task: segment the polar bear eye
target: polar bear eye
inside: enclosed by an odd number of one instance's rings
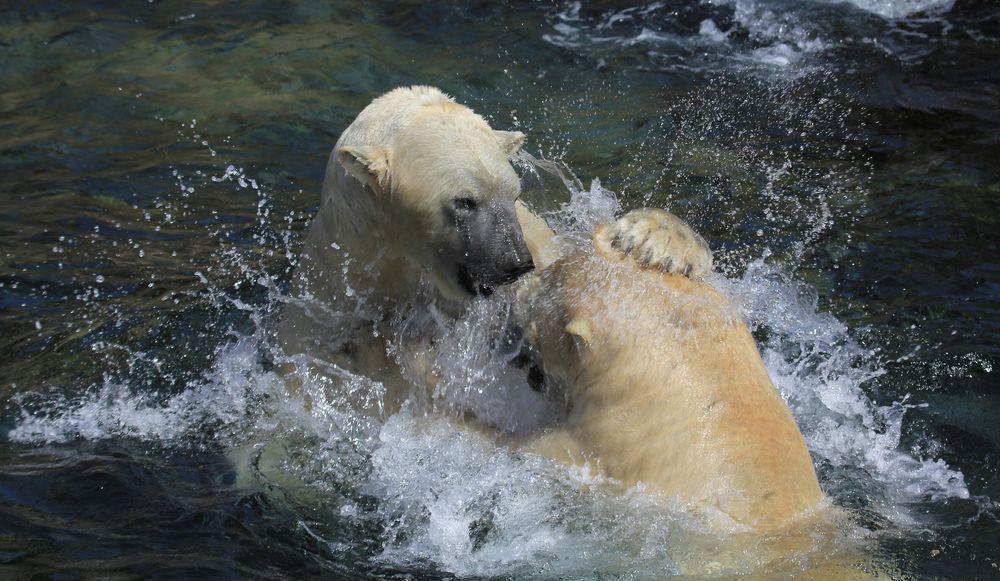
[[[478,202],[474,198],[468,197],[455,198],[452,203],[455,210],[459,212],[472,212],[476,210],[478,206]]]

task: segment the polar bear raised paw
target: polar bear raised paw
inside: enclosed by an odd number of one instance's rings
[[[631,211],[613,223],[599,225],[593,234],[596,249],[607,258],[623,255],[632,256],[641,267],[682,275],[697,279],[704,277],[712,269],[712,254],[707,242],[684,222],[666,210],[645,208]]]

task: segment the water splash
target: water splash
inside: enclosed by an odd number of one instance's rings
[[[753,71],[773,77],[794,77],[829,65],[822,60],[826,53],[844,44],[847,37],[859,34],[870,42],[894,23],[912,17],[937,17],[950,11],[955,0],[851,0],[842,4],[824,0],[715,0],[685,7],[654,2],[622,9],[602,10],[585,2],[570,2],[549,15],[551,31],[542,37],[546,42],[564,49],[593,57],[599,69],[608,65],[608,59],[629,55],[640,58],[658,71]],[[858,18],[848,6],[876,17],[858,28]],[[646,54],[635,53],[641,48]]]
[[[641,493],[614,495],[598,492],[600,481],[582,470],[569,470],[537,456],[519,454],[496,446],[491,439],[453,428],[447,424],[403,413],[389,420],[380,432],[381,445],[372,458],[373,472],[364,489],[380,499],[379,514],[389,524],[383,534],[387,545],[379,558],[392,563],[412,563],[427,559],[460,576],[511,576],[520,578],[587,577],[595,574],[641,579],[666,578],[678,572],[669,555],[669,533],[685,520],[674,516]]]
[[[502,292],[496,301],[475,301],[462,318],[441,325],[434,362],[443,378],[431,406],[415,397],[408,408],[384,422],[360,417],[325,397],[329,378],[304,375],[299,396],[288,396],[282,379],[268,369],[268,360],[281,354],[271,346],[272,319],[284,300],[280,285],[252,250],[234,245],[223,248],[221,263],[199,274],[215,313],[240,313],[245,328],[218,323],[234,340],[219,347],[209,371],[173,390],[150,390],[144,377],[132,383],[128,374],[108,378],[83,394],[22,395],[15,399],[16,418],[8,439],[27,445],[130,437],[172,448],[208,446],[230,450],[240,486],[300,495],[304,492],[342,498],[335,517],[377,528],[382,543],[374,560],[400,566],[430,564],[459,575],[534,577],[571,577],[597,574],[641,578],[664,578],[676,573],[674,535],[697,535],[704,527],[688,512],[658,503],[639,488],[623,493],[614,492],[585,468],[571,469],[499,444],[496,439],[465,430],[429,410],[470,411],[509,432],[534,429],[558,416],[558,406],[526,387],[523,375],[506,364],[510,353],[494,341],[508,316]],[[865,383],[882,372],[838,319],[817,309],[815,293],[780,268],[761,259],[750,262],[742,276],[715,281],[740,300],[749,322],[769,337],[761,346],[768,370],[791,409],[819,463],[863,471],[861,486],[871,491],[874,511],[897,523],[917,520],[904,506],[917,501],[969,497],[963,475],[943,462],[900,447],[907,401],[878,406],[864,391]],[[622,211],[617,197],[594,179],[587,189],[563,167],[564,203],[544,215],[562,237],[575,245],[584,242],[594,227]],[[290,233],[269,230],[267,196],[261,194],[252,248],[276,247],[290,254]],[[232,165],[211,182],[260,192],[263,186]],[[376,394],[379,383],[339,370],[338,378]],[[810,229],[824,226],[813,210],[805,207],[799,217]],[[776,212],[787,198],[778,188],[764,191]],[[788,167],[763,164],[778,182]],[[358,495],[376,500],[369,509],[356,501]],[[836,498],[838,481],[822,483]],[[309,529],[314,538],[326,541],[322,531]]]
[[[848,0],[849,3],[861,9],[886,18],[897,19],[913,16],[921,13],[936,15],[946,13],[953,7],[955,0]]]
[[[763,258],[752,262],[740,279],[728,282],[730,291],[742,298],[746,315],[752,327],[766,330],[769,337],[762,347],[762,356],[776,386],[791,409],[812,453],[835,467],[860,469],[878,484],[879,495],[872,495],[885,516],[906,521],[914,517],[898,507],[923,501],[950,498],[970,498],[963,474],[939,459],[919,457],[918,452],[900,447],[904,419],[908,409],[926,404],[907,403],[907,398],[884,405],[875,404],[865,390],[867,382],[884,374],[876,353],[863,349],[850,335],[846,326],[829,314],[818,311],[816,292],[790,276],[778,266],[767,262]]]
[[[197,442],[210,426],[235,427],[246,422],[254,396],[273,392],[275,375],[260,372],[258,353],[249,340],[243,339],[224,351],[207,374],[176,395],[165,395],[145,390],[142,386],[134,390],[126,383],[106,378],[103,383],[86,393],[70,396],[58,391],[47,394],[17,394],[12,401],[20,410],[20,418],[6,436],[12,441],[37,444],[65,443],[78,439],[94,441],[116,438],[136,438],[170,445]]]
[[[478,419],[507,433],[529,433],[551,423],[562,414],[561,402],[552,401],[529,387],[523,370],[512,366],[511,362],[519,353],[520,343],[507,344],[500,340],[509,326],[509,298],[499,300],[475,300],[457,321],[442,322],[434,342],[432,368],[439,378],[433,394],[432,407],[440,411],[448,410],[452,413],[471,413]],[[510,297],[505,288],[500,297]]]

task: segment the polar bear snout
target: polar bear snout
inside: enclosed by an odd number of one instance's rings
[[[458,283],[470,294],[480,294],[487,296],[493,293],[496,288],[513,282],[534,269],[534,264],[530,254],[525,246],[522,252],[516,252],[498,261],[496,256],[493,261],[473,261],[458,264]]]
[[[530,254],[525,257],[519,257],[518,260],[505,268],[491,272],[486,276],[481,279],[480,291],[485,290],[487,295],[492,293],[494,288],[514,282],[523,275],[535,269]]]
[[[514,263],[509,266],[508,269],[501,274],[500,284],[507,284],[515,281],[522,276],[530,272],[534,269],[534,264],[530,255],[525,247],[524,254],[518,254]]]
[[[513,282],[534,268],[533,260],[512,207],[508,208],[505,204],[495,203],[480,208],[462,219],[457,223],[461,241],[456,257],[458,283],[469,294],[491,294],[495,288]]]
[[[483,285],[497,287],[511,283],[534,269],[534,264],[531,256],[518,229],[515,235],[503,235],[501,241],[485,260],[478,264],[476,269],[479,282]]]

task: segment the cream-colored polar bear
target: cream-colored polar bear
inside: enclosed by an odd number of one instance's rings
[[[664,271],[676,259],[677,240],[698,236],[668,212],[641,209],[610,225],[599,226],[593,237],[596,252],[578,251],[534,273],[519,291],[517,312],[525,327],[527,338],[539,352],[545,371],[564,386],[570,410],[565,422],[531,444],[533,450],[573,463],[587,463],[628,486],[642,481],[649,489],[696,509],[717,510],[739,525],[763,532],[779,529],[818,508],[822,496],[807,448],[792,415],[771,382],[752,337],[737,311],[724,296],[699,279],[711,266],[701,262],[691,267],[691,278]]]
[[[306,239],[280,323],[279,341],[287,358],[281,366],[293,391],[299,380],[290,372],[310,373],[329,381],[329,398],[345,398],[357,408],[383,414],[394,412],[410,390],[400,367],[420,368],[419,354],[428,352],[418,329],[393,345],[390,324],[422,310],[444,317],[456,315],[470,297],[510,282],[533,267],[532,255],[553,235],[546,224],[519,202],[520,182],[508,159],[524,143],[523,133],[493,130],[481,117],[435,88],[418,86],[393,90],[371,102],[342,134],[329,157],[320,208]],[[357,382],[341,381],[346,372],[373,380],[379,388],[365,393],[335,393],[343,387],[356,387]]]
[[[875,564],[856,542],[843,534],[844,518],[824,500],[805,442],[790,412],[770,380],[753,339],[736,306],[701,278],[711,269],[711,257],[703,240],[683,222],[664,210],[635,210],[613,224],[600,225],[593,234],[594,251],[578,249],[544,266],[521,282],[514,309],[552,382],[564,389],[569,413],[560,424],[519,444],[525,449],[571,464],[586,465],[628,487],[641,483],[650,491],[703,517],[707,535],[672,539],[672,556],[685,574],[694,576],[747,575],[751,578],[870,579],[873,571],[886,571],[885,564]]]

